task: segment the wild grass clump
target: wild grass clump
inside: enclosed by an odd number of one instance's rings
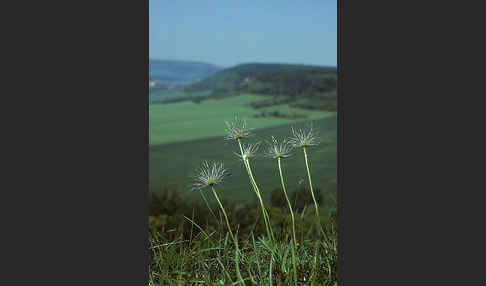
[[[150,232],[149,263],[149,278],[151,285],[230,285],[237,281],[235,258],[236,254],[229,233],[212,226],[209,231],[206,226],[190,222],[191,216],[177,225],[167,225],[164,231],[154,229]],[[248,231],[246,235],[238,235],[239,247],[241,251],[241,258],[239,262],[240,273],[247,285],[294,285],[292,252],[289,215],[279,208],[270,208],[277,242],[273,247],[265,236],[260,236],[252,232],[250,227],[240,228],[238,232]],[[299,246],[294,255],[297,278],[297,285],[333,285],[337,280],[337,239],[336,226],[333,218],[334,212],[324,216],[321,211],[322,221],[327,221],[324,228],[327,239],[317,239],[312,229],[314,225],[314,217],[300,212],[295,212],[296,226],[296,235],[299,240]],[[231,223],[237,217],[251,212],[250,219],[260,213],[258,204],[252,208],[240,213],[234,209],[226,208]],[[237,228],[234,223],[231,228]]]
[[[150,217],[150,263],[149,283],[155,285],[335,285],[337,278],[337,237],[335,219],[335,209],[322,209],[319,204],[320,193],[314,193],[306,148],[318,145],[318,138],[313,130],[291,129],[291,137],[278,140],[272,136],[270,140],[266,140],[267,145],[264,154],[269,160],[275,160],[275,174],[261,174],[265,176],[275,175],[280,179],[282,195],[285,199],[287,212],[280,208],[265,207],[261,192],[252,169],[253,160],[259,156],[261,141],[245,142],[252,134],[245,120],[235,116],[234,121],[226,122],[227,135],[224,139],[236,141],[238,149],[237,154],[249,178],[249,186],[258,200],[258,206],[249,206],[233,205],[220,199],[218,193],[231,186],[230,182],[223,187],[222,183],[226,180],[228,173],[222,162],[203,162],[193,176],[192,191],[199,191],[206,206],[213,219],[207,219],[203,225],[192,207],[191,217],[184,215],[177,226],[168,223],[172,217],[165,214]],[[296,208],[299,192],[294,192],[293,200],[288,194],[285,182],[293,163],[288,160],[295,148],[302,148],[306,166],[310,193],[314,207],[314,216],[306,209],[307,201],[302,208]],[[204,194],[209,189],[218,205],[215,212]],[[152,198],[152,210],[167,211],[161,202]],[[258,229],[260,217],[263,222],[262,229]],[[210,217],[206,212],[206,218]]]
[[[217,202],[210,190],[199,192],[199,198],[174,191],[165,190],[159,193],[151,193],[149,198],[149,230],[153,233],[165,233],[168,240],[176,240],[177,228],[182,227],[182,239],[186,240],[190,238],[192,220],[208,233],[226,233],[227,229],[222,212],[220,210]],[[259,203],[255,201],[240,201],[226,197],[222,199],[232,230],[237,230],[239,240],[246,240],[252,232],[256,238],[266,236],[266,232]],[[296,189],[289,192],[289,198],[294,209],[297,242],[300,242],[299,232],[313,230],[315,218],[313,211],[313,203],[308,189]],[[271,217],[275,238],[280,241],[289,235],[291,227],[291,221],[288,209],[288,205],[283,195],[283,191],[280,187],[274,191],[282,197],[283,204],[279,206],[267,203],[268,212]],[[336,205],[322,205],[319,212],[323,226],[330,224],[336,214]],[[307,204],[299,208],[293,199],[296,192],[306,195]],[[194,235],[201,231],[196,227],[192,231]]]

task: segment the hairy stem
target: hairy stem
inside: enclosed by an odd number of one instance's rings
[[[271,226],[269,216],[267,211],[265,207],[264,206],[263,200],[261,196],[261,194],[254,178],[252,173],[251,168],[249,161],[246,162],[248,167],[250,178],[253,183],[253,184],[256,189],[257,195],[259,199],[260,204],[263,212],[266,217],[266,223],[270,231],[270,237],[275,243],[275,239],[272,227]]]
[[[249,166],[249,161],[244,159],[243,156],[243,151],[240,139],[237,139],[238,142],[241,154],[244,164],[246,170],[248,175],[254,191],[259,201],[262,211],[267,235],[271,240],[275,241],[268,214],[264,206],[262,198],[258,187],[254,178],[252,174],[250,164]]]
[[[313,190],[312,183],[309,166],[308,162],[308,158],[306,150],[306,147],[303,147],[303,149],[307,171],[309,182],[311,193],[314,202],[316,215],[319,223],[320,221],[319,213],[318,209],[318,205],[315,198]],[[319,225],[320,227],[320,222]]]
[[[282,170],[281,165],[281,158],[278,158],[278,164],[280,175],[281,182],[284,194],[287,201],[291,216],[292,224],[292,228],[293,238],[294,248],[297,249],[296,239],[295,228],[295,222],[294,215],[290,201],[287,194],[283,178]]]
[[[232,232],[227,215],[215,190],[214,187],[211,187],[213,193],[218,203],[223,214],[225,218],[228,230],[234,242],[236,247],[238,247],[237,241],[236,240]]]

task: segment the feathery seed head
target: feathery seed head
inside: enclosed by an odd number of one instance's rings
[[[257,143],[243,144],[242,145],[243,153],[241,154],[236,153],[236,155],[246,161],[247,161],[250,159],[255,157],[260,145],[260,142],[255,142]]]
[[[281,142],[279,143],[272,135],[272,142],[267,141],[268,148],[266,154],[267,157],[274,158],[274,159],[285,158],[291,156],[292,146],[285,139]]]
[[[312,125],[307,131],[303,129],[299,129],[295,130],[292,126],[291,130],[292,132],[292,136],[289,140],[289,143],[294,147],[306,147],[315,146],[319,144],[317,135],[314,131]]]
[[[196,170],[196,174],[193,176],[194,182],[192,185],[192,190],[200,190],[206,187],[211,187],[218,184],[222,183],[225,176],[228,174],[226,169],[224,167],[222,162],[216,163],[218,162],[212,162],[204,161],[201,166],[201,167]]]
[[[236,114],[234,121],[229,122],[225,120],[227,134],[224,139],[231,140],[237,140],[242,138],[247,137],[251,134],[250,129],[248,129],[246,124],[246,120],[239,118]]]

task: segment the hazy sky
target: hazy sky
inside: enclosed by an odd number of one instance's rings
[[[159,59],[203,61],[226,67],[248,62],[277,62],[337,66],[337,0],[252,0],[238,1],[210,0],[206,1],[182,0],[149,0],[149,58]]]

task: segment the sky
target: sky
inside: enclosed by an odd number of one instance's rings
[[[329,66],[337,66],[337,0],[258,0],[233,1],[213,0],[202,1],[186,0],[149,0],[149,57],[155,59],[197,61],[206,62],[225,67],[230,67],[238,64],[251,62],[272,63],[287,63]]]

